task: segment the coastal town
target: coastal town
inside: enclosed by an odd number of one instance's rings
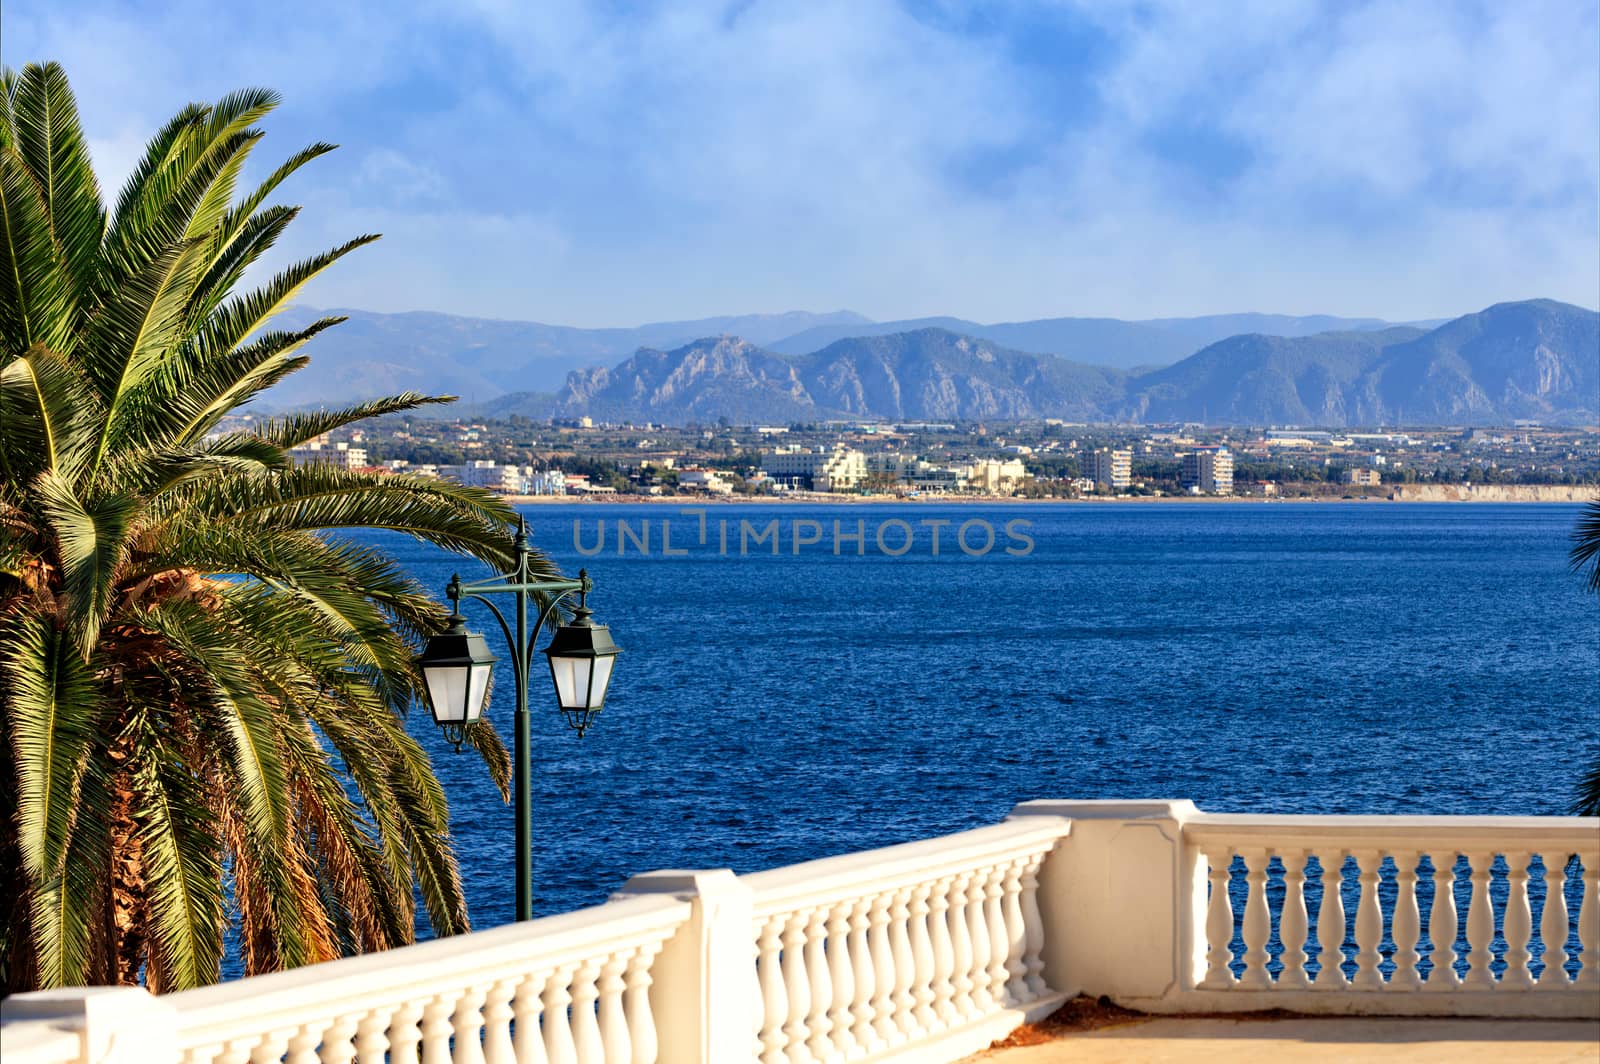
[[[1093,498],[1097,497],[1428,498],[1434,488],[1600,486],[1600,431],[1524,424],[1487,428],[1392,428],[1334,431],[1290,427],[1245,429],[1193,425],[1095,426],[1051,420],[994,424],[834,422],[773,425],[602,424],[586,418],[563,421],[385,419],[311,441],[291,452],[296,463],[324,463],[354,469],[445,477],[515,497],[679,497]]]

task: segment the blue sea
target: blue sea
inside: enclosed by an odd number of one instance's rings
[[[670,505],[540,505],[525,509],[535,543],[569,573],[586,566],[596,584],[589,604],[624,649],[605,712],[581,741],[560,720],[546,674],[534,675],[535,881],[540,914],[600,902],[634,872],[673,867],[760,869],[995,823],[1017,802],[1035,798],[1187,798],[1211,812],[1556,814],[1566,811],[1582,766],[1600,748],[1600,604],[1566,567],[1577,505],[1205,504],[912,505],[713,505],[701,515]],[[431,752],[447,791],[475,927],[512,919],[512,818],[472,753],[452,754],[420,706],[409,724]],[[389,534],[370,534],[430,588],[489,575],[477,565]],[[513,696],[508,671],[498,680],[490,716],[508,740]],[[503,657],[494,620],[472,604],[466,611]]]

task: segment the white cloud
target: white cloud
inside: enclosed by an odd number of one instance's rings
[[[273,157],[317,136],[343,140],[346,151],[313,167],[293,189],[308,205],[287,255],[378,228],[387,240],[319,283],[316,300],[393,309],[416,306],[592,325],[753,310],[852,307],[880,317],[948,312],[988,320],[1075,313],[1144,316],[1249,309],[1420,317],[1462,312],[1500,299],[1547,295],[1593,305],[1599,300],[1600,6],[1589,2],[1499,4],[1249,2],[945,6],[929,21],[880,0],[726,4],[672,2],[619,15],[576,1],[465,0],[456,8],[291,4],[269,11],[183,3],[137,17],[97,3],[21,11],[7,0],[7,45],[67,61],[106,167],[131,163],[137,138],[183,102],[249,83],[275,84],[287,97],[262,153]],[[1060,62],[1087,64],[1087,78],[1021,57],[1033,28],[1064,16],[1089,24],[1099,43]]]

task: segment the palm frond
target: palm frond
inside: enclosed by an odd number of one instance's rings
[[[78,797],[87,758],[102,722],[102,708],[91,672],[69,640],[46,618],[33,613],[9,616],[0,630],[0,675],[5,679],[5,724],[11,746],[18,752],[17,769],[18,796],[14,815],[24,871],[34,882],[44,882],[60,875],[78,807]]]
[[[52,471],[39,476],[34,485],[41,512],[53,533],[61,565],[63,590],[67,601],[65,614],[69,631],[86,660],[95,642],[113,600],[116,569],[128,552],[127,533],[142,507],[135,497],[110,494],[85,501],[66,478]]]
[[[1572,570],[1583,574],[1586,588],[1589,592],[1600,593],[1600,501],[1590,501],[1585,508],[1572,535],[1573,544],[1569,553],[1569,562]]]
[[[224,913],[220,842],[211,831],[200,782],[182,761],[171,756],[158,733],[144,734],[142,744],[147,752],[134,779],[139,811],[139,838],[148,886],[149,924],[152,966],[159,974],[157,989],[180,990],[216,982],[220,968]]]
[[[62,268],[68,280],[74,305],[83,306],[89,297],[106,228],[106,215],[73,96],[62,66],[54,62],[26,67],[18,80],[13,107],[18,152],[40,188],[45,210],[60,251]]]
[[[0,349],[15,352],[40,344],[61,354],[71,353],[76,339],[73,329],[76,303],[72,280],[65,267],[61,248],[57,244],[44,194],[14,145],[0,151]]]

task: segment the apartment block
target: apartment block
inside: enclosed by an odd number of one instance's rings
[[[1083,475],[1094,482],[1096,488],[1117,491],[1126,490],[1131,484],[1131,471],[1132,451],[1101,448],[1084,454]]]
[[[1195,494],[1231,495],[1233,491],[1234,460],[1232,455],[1226,447],[1210,447],[1197,449],[1184,455],[1182,461],[1182,485],[1185,491]]]

